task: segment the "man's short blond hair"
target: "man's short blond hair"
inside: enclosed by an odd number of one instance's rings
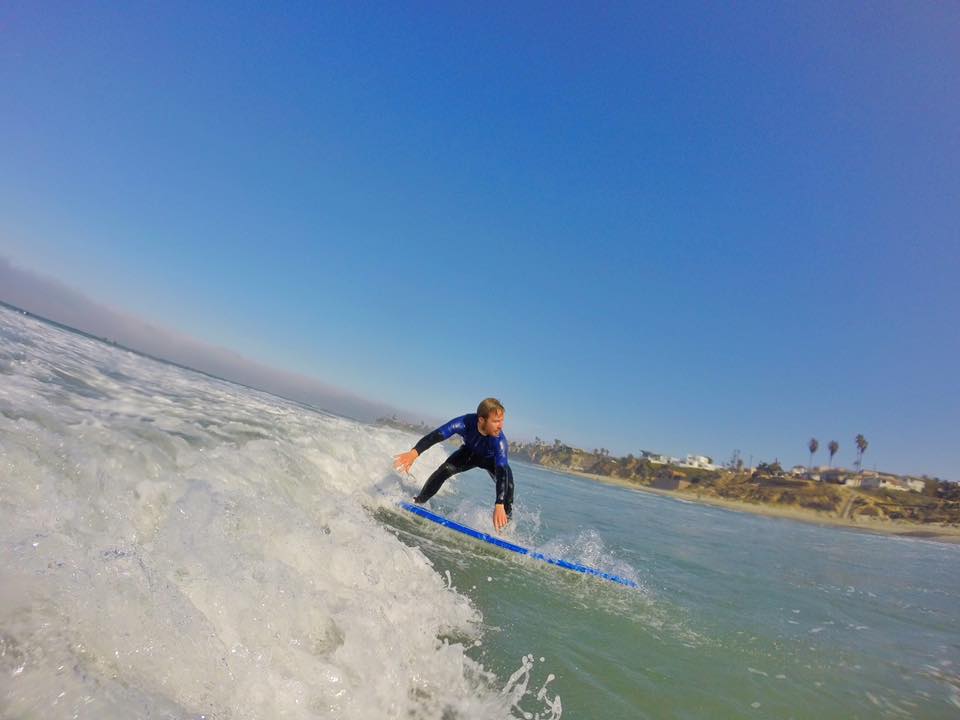
[[[487,419],[491,413],[498,415],[505,412],[505,408],[497,398],[488,397],[482,401],[478,406],[477,411],[478,416]]]

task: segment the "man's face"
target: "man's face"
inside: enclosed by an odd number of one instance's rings
[[[478,420],[478,429],[482,434],[495,437],[501,432],[504,422],[504,412],[491,412],[487,418],[480,417]]]

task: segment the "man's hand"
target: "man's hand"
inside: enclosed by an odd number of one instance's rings
[[[415,461],[419,457],[419,452],[415,449],[411,449],[410,451],[396,455],[394,458],[394,468],[405,473],[409,473],[410,469]]]
[[[493,523],[496,530],[499,531],[507,524],[509,520],[503,504],[496,504],[493,513]]]

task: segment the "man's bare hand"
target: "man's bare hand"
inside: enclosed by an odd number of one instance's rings
[[[410,451],[396,455],[394,458],[394,468],[399,471],[406,473],[408,474],[415,460],[419,457],[419,452],[415,449],[411,449]]]
[[[496,530],[499,531],[508,523],[509,519],[507,515],[503,504],[496,504],[493,513],[493,523]]]

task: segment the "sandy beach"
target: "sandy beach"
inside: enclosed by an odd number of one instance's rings
[[[844,519],[829,513],[789,506],[763,505],[703,495],[695,491],[683,490],[673,491],[647,487],[619,478],[575,471],[550,468],[552,470],[641,492],[650,493],[685,501],[700,503],[734,511],[788,519],[825,526],[830,526],[880,534],[917,538],[960,544],[960,526],[916,523],[905,521],[895,521],[860,519]]]

